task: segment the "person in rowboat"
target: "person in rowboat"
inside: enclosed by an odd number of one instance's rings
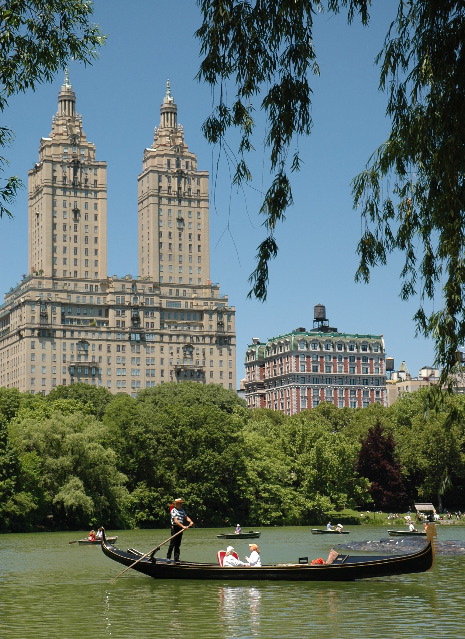
[[[333,528],[330,521],[329,521],[326,526],[326,530],[331,531],[333,530]]]
[[[341,533],[343,530],[343,525],[339,523],[336,526],[335,530],[339,533]]]
[[[180,549],[183,533],[177,534],[180,530],[184,530],[194,525],[193,521],[187,514],[183,508],[183,500],[177,497],[174,501],[174,507],[170,510],[171,522],[171,536],[176,535],[170,542],[167,553],[167,559],[171,559],[171,556],[174,551],[174,561],[179,563],[180,557]]]

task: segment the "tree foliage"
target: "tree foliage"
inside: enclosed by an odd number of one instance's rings
[[[223,388],[221,385],[213,384],[202,385],[195,382],[185,382],[181,383],[173,382],[169,382],[155,387],[142,390],[137,396],[137,401],[147,403],[156,408],[161,408],[175,404],[180,404],[190,406],[195,404],[216,406],[223,411],[231,413],[241,407],[245,407],[245,401],[240,399],[235,391]]]
[[[87,406],[90,412],[99,419],[103,417],[106,407],[112,400],[114,396],[106,389],[102,387],[98,387],[83,383],[75,383],[68,386],[58,386],[52,389],[47,396],[48,401],[55,402],[59,399],[69,399],[78,401]]]
[[[380,422],[376,422],[368,431],[366,437],[362,439],[357,468],[357,472],[370,481],[369,492],[376,509],[387,510],[404,510],[408,505],[409,501],[404,486],[401,466],[396,455],[396,446],[392,432],[386,431]]]
[[[10,439],[21,465],[20,484],[31,499],[30,519],[37,525],[51,524],[57,527],[69,526],[86,527],[93,518],[99,521],[111,521],[115,525],[124,523],[124,512],[127,497],[124,486],[125,477],[117,469],[115,452],[105,446],[105,431],[100,423],[85,413],[77,411],[72,414],[55,412],[50,415],[18,416],[9,424]]]
[[[272,0],[241,1],[233,0],[197,0],[203,14],[203,22],[196,34],[201,43],[202,60],[198,77],[214,87],[218,86],[215,108],[202,127],[207,140],[224,148],[228,147],[225,137],[229,128],[237,128],[240,133],[233,183],[239,185],[253,178],[246,159],[248,152],[253,151],[254,113],[259,108],[266,114],[266,132],[265,145],[269,150],[271,184],[265,194],[260,211],[268,234],[258,248],[256,269],[250,277],[252,288],[250,293],[265,301],[267,294],[269,260],[277,256],[278,249],[274,232],[277,224],[285,219],[285,211],[292,203],[292,189],[288,173],[299,169],[301,161],[298,150],[290,157],[291,146],[299,135],[309,135],[311,128],[311,88],[308,76],[319,74],[313,42],[314,17],[326,7],[334,13],[347,6],[349,21],[359,12],[364,23],[368,20],[367,7],[370,0],[283,0],[279,2]],[[228,88],[230,84],[235,88],[233,103],[228,102]]]
[[[393,407],[373,406],[363,409],[340,409],[326,404],[290,417],[268,409],[248,410],[218,386],[167,384],[159,395],[150,393],[137,398],[121,394],[112,397],[99,421],[82,387],[76,398],[34,396],[3,389],[0,393],[0,530],[24,530],[78,528],[103,524],[118,527],[165,527],[169,521],[168,503],[182,495],[192,518],[201,526],[262,525],[298,525],[324,523],[328,513],[370,504],[399,512],[418,499],[462,509],[465,486],[465,396],[447,396],[439,409],[432,410],[423,390],[400,399]],[[89,386],[89,398],[97,396]]]
[[[389,97],[387,111],[392,123],[392,129],[386,142],[379,147],[366,169],[354,179],[354,201],[361,206],[365,229],[359,244],[360,264],[357,274],[359,280],[368,281],[371,267],[386,263],[389,254],[395,251],[403,253],[405,260],[401,275],[401,296],[406,299],[418,294],[421,302],[415,317],[418,331],[435,339],[436,363],[441,367],[444,382],[456,362],[456,351],[465,341],[465,301],[464,297],[465,271],[465,237],[464,226],[465,204],[465,136],[462,124],[465,93],[465,2],[453,0],[432,0],[428,2],[400,2],[396,19],[391,26],[378,60],[381,66],[381,88],[387,89]],[[425,305],[440,291],[443,299],[441,308],[428,313]]]
[[[14,94],[36,88],[38,84],[51,81],[58,70],[64,67],[70,58],[88,63],[95,57],[97,48],[103,43],[104,39],[97,26],[90,22],[93,10],[92,2],[88,0],[4,0],[0,6],[0,111],[4,110],[8,103],[8,98]],[[7,207],[13,200],[22,183],[18,177],[14,176],[2,181],[0,188],[0,217],[4,214],[11,216],[11,212]],[[0,148],[7,146],[13,141],[14,133],[5,127],[0,127]],[[3,173],[8,162],[5,157],[0,157],[0,173]]]
[[[424,389],[402,398],[390,409],[394,416],[395,421],[399,426],[397,432],[397,449],[400,462],[404,468],[405,478],[422,500],[435,502],[438,510],[442,510],[443,502],[446,495],[452,497],[463,484],[465,477],[465,406],[462,396],[447,396],[439,409],[431,410],[428,401],[429,389]]]
[[[463,125],[465,42],[465,0],[398,0],[397,16],[389,27],[377,61],[380,66],[380,88],[388,94],[387,113],[391,121],[391,132],[353,182],[354,205],[360,207],[364,225],[358,248],[360,262],[355,279],[368,282],[373,267],[387,263],[390,253],[399,252],[406,258],[400,274],[402,299],[419,297],[419,306],[414,318],[417,330],[435,341],[436,363],[442,370],[442,382],[446,381],[456,362],[456,351],[465,341],[465,151],[465,137]],[[198,0],[204,21],[197,33],[203,57],[198,76],[214,88],[215,107],[203,126],[206,138],[229,152],[226,135],[230,129],[239,129],[240,137],[237,153],[231,160],[236,168],[234,183],[239,184],[252,179],[246,155],[253,150],[254,114],[259,108],[265,113],[266,147],[269,151],[271,183],[264,196],[261,208],[267,235],[258,248],[256,269],[250,277],[252,286],[250,294],[264,301],[267,297],[269,261],[278,255],[274,231],[292,201],[290,172],[299,169],[301,158],[290,151],[299,135],[308,135],[312,126],[310,77],[319,73],[313,41],[321,11],[328,15],[346,9],[349,22],[359,15],[363,25],[369,22],[368,9],[376,12],[376,4],[368,0],[285,0],[278,3],[271,0]],[[437,298],[440,294],[443,303],[437,308]]]

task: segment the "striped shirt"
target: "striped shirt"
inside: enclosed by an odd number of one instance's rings
[[[171,526],[175,526],[177,525],[174,520],[175,518],[179,521],[178,522],[184,525],[185,525],[185,520],[187,516],[187,514],[184,510],[183,508],[178,508],[174,507],[171,511]]]

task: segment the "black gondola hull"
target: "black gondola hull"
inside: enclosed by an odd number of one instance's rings
[[[257,568],[251,567],[240,567],[226,568],[213,563],[180,562],[176,564],[164,559],[157,559],[153,561],[149,558],[138,559],[134,552],[123,551],[109,544],[104,540],[102,544],[102,550],[107,557],[127,567],[131,566],[135,570],[156,579],[193,579],[235,581],[351,581],[359,579],[423,572],[431,568],[433,561],[433,549],[430,541],[420,550],[412,554],[395,556],[354,556],[340,555],[334,563],[328,565],[290,564],[265,565]]]

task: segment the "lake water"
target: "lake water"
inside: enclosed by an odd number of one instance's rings
[[[426,573],[344,583],[253,583],[178,581],[158,581],[130,570],[114,581],[124,567],[105,557],[98,546],[86,547],[68,543],[81,535],[74,533],[37,533],[33,534],[0,535],[0,637],[7,639],[162,639],[250,639],[303,639],[307,637],[322,639],[385,639],[389,637],[425,639],[462,639],[465,629],[465,556],[438,556],[432,570]],[[350,528],[351,534],[340,537],[311,535],[309,527],[261,528],[262,534],[258,541],[264,562],[295,561],[301,556],[326,557],[332,544],[351,541],[378,540],[387,537],[387,528],[360,526]],[[184,534],[181,557],[187,560],[212,561],[219,549],[230,543],[215,538],[223,530],[191,529]],[[120,536],[116,544],[125,549],[133,547],[146,553],[169,536],[169,530],[109,531]],[[465,527],[445,526],[438,528],[439,540],[465,540]],[[242,558],[248,551],[248,540],[232,542]]]

